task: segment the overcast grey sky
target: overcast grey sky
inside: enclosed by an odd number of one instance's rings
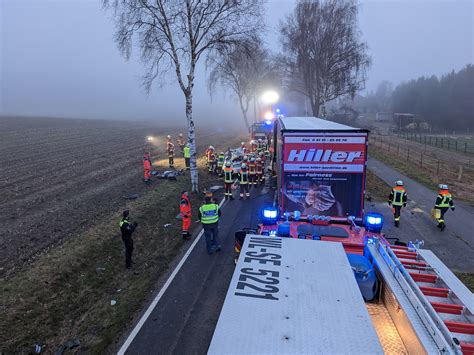
[[[143,92],[139,79],[143,72],[139,61],[135,59],[127,62],[121,57],[113,40],[114,26],[108,13],[103,11],[99,0],[0,0],[0,114],[150,120],[159,118],[184,119],[184,99],[171,74],[163,88],[155,87],[148,98]],[[368,44],[373,63],[367,84],[367,89],[374,89],[381,80],[388,80],[396,84],[422,75],[441,74],[462,68],[465,64],[474,62],[473,24],[474,10],[474,1],[415,1],[401,0],[393,1],[361,1],[359,21],[363,37]],[[194,98],[196,119],[218,122],[224,117],[241,119],[236,105],[229,97],[218,96],[211,102],[205,84],[205,72],[199,71]],[[268,0],[266,19],[268,29],[267,42],[273,51],[279,51],[277,25],[291,10],[294,5],[292,0]]]

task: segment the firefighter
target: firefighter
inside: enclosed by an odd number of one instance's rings
[[[251,152],[256,152],[257,148],[257,144],[255,140],[252,140],[251,143]]]
[[[217,169],[216,171],[219,176],[221,176],[224,165],[225,158],[225,154],[224,152],[220,152],[217,161]]]
[[[259,138],[257,142],[257,154],[260,155],[260,153],[264,150],[263,148],[263,144],[262,139]]]
[[[199,209],[199,219],[201,222],[203,227],[206,245],[207,250],[208,254],[213,254],[214,251],[219,252],[221,249],[218,236],[218,223],[221,212],[218,204],[213,201],[211,196],[206,196],[204,203]]]
[[[150,161],[150,165],[151,163],[151,155],[149,151],[146,151],[143,156],[143,161],[148,160]]]
[[[392,189],[389,196],[388,201],[389,206],[392,206],[394,217],[394,221],[395,227],[399,227],[400,219],[400,215],[402,207],[406,207],[407,201],[407,194],[402,180],[395,181],[395,185]]]
[[[177,141],[181,154],[184,156],[185,141],[183,137],[183,134],[180,133],[178,138]]]
[[[150,160],[145,158],[143,159],[144,177],[144,181],[145,183],[149,183],[150,182],[152,165]]]
[[[246,148],[245,142],[241,142],[241,145],[240,150],[241,150],[243,155],[246,155],[248,151],[247,146]]]
[[[132,235],[136,228],[138,224],[135,222],[131,224],[129,222],[129,211],[125,210],[123,213],[122,218],[119,223],[119,226],[121,231],[121,235],[125,248],[125,264],[127,269],[131,269],[132,259],[132,253],[134,248],[133,243]]]
[[[185,162],[186,170],[190,170],[190,149],[189,144],[186,144],[183,149],[183,153]]]
[[[187,240],[191,238],[190,230],[191,222],[191,204],[189,198],[188,192],[187,191],[183,191],[181,196],[180,207],[180,215],[182,219],[182,237]]]
[[[168,141],[167,144],[167,152],[169,160],[169,168],[175,169],[174,168],[174,152],[175,148],[173,143],[170,141]]]
[[[208,167],[209,172],[214,173],[216,172],[216,155],[214,150],[213,150],[209,152]]]
[[[256,179],[258,183],[263,184],[264,182],[264,176],[263,172],[264,168],[264,163],[260,157],[259,156],[256,160]]]
[[[211,144],[206,150],[205,154],[206,162],[207,165],[210,172],[210,161],[211,155],[212,155],[214,151],[214,148]]]
[[[249,181],[249,185],[256,185],[256,165],[255,158],[253,157],[251,157],[249,162],[248,165]]]
[[[449,191],[448,185],[443,184],[439,184],[439,190],[438,195],[435,202],[434,211],[435,217],[438,223],[437,227],[441,229],[442,232],[445,228],[445,224],[444,215],[450,207],[453,212],[455,208],[452,196]]]
[[[228,199],[233,200],[232,188],[233,182],[233,169],[231,166],[231,162],[227,161],[223,170],[224,174],[225,194],[225,199]]]
[[[240,187],[240,196],[239,198],[240,200],[244,198],[250,198],[249,187],[249,174],[247,169],[247,165],[244,163],[242,163],[240,171],[238,175]]]

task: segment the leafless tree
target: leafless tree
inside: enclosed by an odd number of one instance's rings
[[[202,57],[223,50],[237,42],[242,42],[253,36],[259,27],[263,9],[262,0],[102,0],[105,7],[113,9],[116,25],[115,39],[122,54],[129,60],[134,44],[138,47],[142,60],[146,67],[143,83],[147,91],[151,90],[152,83],[156,80],[163,82],[163,78],[170,72],[175,71],[177,81],[185,97],[185,107],[191,156],[191,173],[192,191],[199,191],[196,158],[196,145],[195,130],[192,111],[193,105],[193,89],[197,64]]]
[[[274,86],[278,79],[276,69],[263,45],[262,41],[258,37],[252,40],[234,46],[228,50],[210,58],[208,65],[211,69],[208,82],[208,87],[211,94],[216,90],[217,86],[231,89],[237,98],[239,103],[247,130],[251,130],[248,116],[248,112],[251,102],[256,100],[259,90],[266,85]]]
[[[357,23],[358,6],[355,0],[300,0],[297,4],[293,13],[280,25],[281,39],[284,51],[284,58],[288,89],[299,92],[309,98],[314,116],[318,116],[322,105],[326,102],[345,94],[353,95],[365,85],[366,73],[370,63],[366,44],[360,41]]]

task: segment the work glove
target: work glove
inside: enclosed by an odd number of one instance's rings
[[[407,204],[405,203],[403,203],[403,207],[406,207]]]
[[[388,205],[391,206],[391,201],[388,201]]]
[[[452,208],[451,206],[451,210],[454,211],[455,209],[454,205]]]

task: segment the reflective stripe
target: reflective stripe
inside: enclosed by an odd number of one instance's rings
[[[247,184],[248,182],[248,172],[242,172],[241,170],[240,175],[240,184]]]
[[[123,225],[123,224],[128,223],[128,220],[126,219],[121,219],[121,222],[120,220],[119,225],[120,229]]]
[[[400,206],[403,205],[403,196],[405,192],[404,190],[395,190],[394,188],[393,193],[392,205],[396,206]]]
[[[231,168],[225,168],[224,171],[224,182],[227,183],[232,183],[233,181],[232,177],[233,169]]]
[[[216,204],[203,204],[199,209],[199,210],[201,214],[201,222],[204,224],[210,224],[218,222],[219,218],[218,214],[219,206]]]
[[[436,207],[445,208],[450,207],[450,204],[452,200],[452,198],[451,194],[440,194],[437,196],[441,198],[441,202],[439,204],[435,205]]]

